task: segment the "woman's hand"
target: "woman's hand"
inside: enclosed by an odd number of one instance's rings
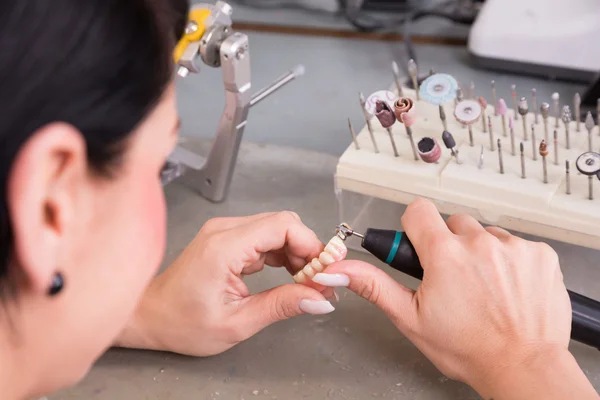
[[[147,290],[130,324],[117,342],[118,346],[165,350],[195,356],[213,355],[224,351],[253,335],[272,323],[305,313],[320,314],[331,312],[335,309],[324,297],[333,294],[333,290],[315,285],[311,287],[291,283],[252,295],[243,281],[243,276],[261,271],[266,264],[274,267],[285,266],[292,275],[323,250],[323,245],[314,233],[303,224],[297,214],[290,212],[280,212],[236,218],[220,218],[209,220],[175,262],[162,274],[155,278]]]
[[[527,241],[514,236],[502,229],[494,227],[485,228],[474,219],[464,215],[455,215],[444,221],[432,203],[420,200],[409,205],[402,219],[402,224],[418,255],[424,270],[424,278],[417,291],[408,290],[379,269],[364,262],[346,260],[329,266],[327,270],[313,278],[315,282],[330,286],[346,286],[384,310],[399,330],[406,336],[447,376],[471,384],[485,399],[556,398],[596,398],[593,389],[567,350],[570,337],[571,307],[556,253],[546,244]],[[540,390],[549,390],[549,394],[542,396]],[[557,382],[564,382],[562,387],[556,388]]]

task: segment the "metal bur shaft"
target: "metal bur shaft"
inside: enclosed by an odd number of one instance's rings
[[[443,124],[444,130],[447,130],[447,126],[446,117],[445,111],[443,105],[440,104],[439,107],[439,115],[441,120]]]
[[[578,92],[574,96],[574,109],[576,125],[576,131],[580,133],[580,124],[581,116],[580,112],[581,98]]]
[[[594,122],[591,112],[588,111],[586,116],[585,125],[586,128],[588,132],[588,151],[593,151],[592,148],[592,131],[595,125]]]
[[[403,91],[399,76],[400,74],[399,68],[396,62],[394,61],[393,60],[392,65],[393,74],[395,82],[399,97],[404,97]]]
[[[495,81],[493,79],[491,82],[491,88],[492,104],[495,105],[498,103],[498,102],[495,85]],[[494,115],[497,116],[498,116],[498,111],[495,109]]]
[[[547,146],[545,141],[543,140],[542,140],[539,147],[539,153],[542,158],[543,170],[543,182],[547,184],[548,183],[548,179],[547,164],[546,157],[548,154]]]
[[[538,150],[536,146],[535,129],[533,124],[531,125],[532,141],[532,146],[533,150],[532,152],[533,156],[533,160],[536,161],[537,159],[537,150]]]
[[[479,96],[478,101],[481,107],[482,113],[482,122],[483,132],[486,133],[487,133],[487,129],[486,122],[487,119],[486,114],[487,106],[487,102],[484,97],[480,97]]]
[[[593,200],[593,176],[588,176],[589,190],[589,200]]]
[[[509,121],[510,138],[511,142],[511,153],[514,157],[516,155],[514,135],[514,129],[512,117]]]
[[[497,140],[498,157],[499,161],[499,170],[501,174],[504,174],[504,168],[502,155],[501,140],[499,137]]]
[[[554,163],[555,165],[559,165],[558,148],[558,134],[556,130],[553,131],[554,147],[555,160]]]
[[[526,141],[528,140],[527,135],[527,125],[526,116],[529,110],[526,98],[525,97],[521,97],[518,107],[518,114],[522,115],[523,127],[523,140]]]
[[[408,135],[411,145],[414,158],[415,162],[419,160],[417,149],[414,140],[411,127],[405,125],[407,135]]]
[[[511,94],[513,101],[514,115],[514,119],[517,120],[518,120],[518,115],[519,115],[517,102],[516,85],[514,84],[512,85],[511,86]]]
[[[570,175],[570,161],[568,160],[566,160],[565,165],[565,172],[566,190],[566,194],[569,195],[571,194]]]
[[[350,118],[348,118],[348,124],[349,128],[356,150],[359,150],[360,148],[357,139],[356,134],[351,123]]]
[[[379,153],[379,151],[375,138],[373,130],[371,123],[370,116],[366,108],[366,101],[364,96],[362,92],[360,93],[359,94],[359,99],[363,113],[371,139],[375,153]]]
[[[534,87],[532,90],[532,107],[534,111],[534,123],[537,124],[538,124],[538,116],[537,99],[537,95],[536,90]]]
[[[491,120],[491,117],[488,117],[489,139],[490,137],[490,150],[493,151],[494,151],[494,138]],[[469,129],[470,131],[470,127],[469,125]]]
[[[521,178],[524,179],[526,178],[525,161],[524,149],[524,145],[523,142],[520,142],[520,151],[521,171]]]
[[[570,150],[570,137],[569,126],[572,119],[571,116],[570,106],[566,105],[563,107],[562,116],[562,120],[565,125],[566,144],[566,148]]]
[[[548,136],[549,136],[548,128],[548,124],[549,110],[550,106],[548,103],[544,102],[541,104],[540,111],[542,116],[544,127],[544,137],[547,142],[549,140]]]
[[[418,68],[416,62],[412,59],[411,58],[408,62],[408,71],[412,81],[414,90],[416,91],[416,100],[420,100],[419,94],[418,73]]]
[[[457,163],[457,164],[461,164],[461,162],[458,156],[458,151],[456,148],[456,144],[452,134],[446,130],[445,129],[442,135],[442,139],[446,148],[450,149],[451,153],[454,157]]]
[[[558,128],[559,126],[560,111],[559,108],[559,101],[560,95],[556,92],[554,93],[553,93],[551,98],[552,98],[554,110],[555,122],[555,128]]]

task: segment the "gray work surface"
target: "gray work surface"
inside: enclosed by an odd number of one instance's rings
[[[218,356],[207,358],[193,358],[168,353],[114,349],[101,358],[86,379],[76,387],[50,397],[51,400],[92,399],[168,400],[241,399],[278,399],[282,400],[313,399],[359,400],[375,398],[400,399],[478,399],[477,395],[467,386],[447,379],[406,339],[377,308],[345,289],[340,289],[340,300],[333,313],[323,316],[303,316],[273,325],[249,340]],[[176,182],[166,188],[169,207],[168,249],[164,266],[168,265],[195,235],[203,223],[211,217],[223,215],[245,215],[267,211],[290,209],[296,211],[324,242],[329,240],[337,223],[332,178],[336,163],[336,157],[315,152],[269,145],[258,145],[245,142],[242,148],[237,174],[234,178],[229,200],[223,204],[214,205],[199,197],[188,187]],[[551,242],[559,253],[565,267],[565,279],[570,288],[588,295],[600,292],[600,270],[597,263],[599,252]],[[596,388],[600,390],[600,352],[574,342],[571,348],[580,364]],[[284,269],[268,269],[246,279],[253,293],[281,284],[293,282]],[[378,263],[396,279],[414,288],[417,281]],[[350,252],[348,258],[366,258],[362,254]]]
[[[305,316],[277,324],[222,355],[203,359],[165,353],[114,349],[101,358],[85,380],[76,387],[53,395],[49,399],[161,399],[337,399],[342,400],[380,398],[399,399],[474,399],[479,398],[466,386],[446,379],[399,333],[379,310],[345,290],[341,290],[337,310],[326,316]],[[284,209],[296,210],[323,241],[329,240],[337,221],[333,188],[333,174],[337,158],[351,142],[346,123],[348,116],[358,131],[364,126],[357,98],[358,90],[367,95],[392,84],[391,61],[404,62],[403,44],[376,41],[272,35],[249,32],[251,50],[253,87],[256,91],[296,64],[305,64],[306,74],[251,110],[238,165],[228,200],[221,204],[210,204],[181,183],[175,182],[166,188],[169,211],[168,248],[164,265],[168,265],[187,244],[206,220],[214,216],[241,215]],[[531,88],[536,86],[540,101],[547,101],[554,90],[570,102],[579,86],[474,70],[468,66],[466,49],[458,47],[417,46],[421,69],[451,73],[464,83],[475,81],[477,93],[489,97],[489,81],[495,78],[499,95],[509,100],[511,82],[516,84],[519,95],[528,95]],[[205,67],[201,74],[178,82],[178,97],[184,135],[200,138],[212,138],[224,103],[221,71]],[[578,267],[565,270],[568,287],[590,296],[600,293],[599,252],[554,243],[564,265]],[[575,342],[571,349],[596,388],[600,389],[600,353]],[[292,280],[283,271],[269,269],[248,279],[250,289],[257,291]],[[415,281],[385,267],[395,278],[414,286]],[[351,251],[348,257],[365,257]]]

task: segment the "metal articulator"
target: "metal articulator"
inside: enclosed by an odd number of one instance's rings
[[[244,34],[232,31],[231,6],[223,1],[217,1],[214,5],[206,4],[197,4],[192,7],[184,36],[175,48],[174,59],[177,65],[177,74],[184,79],[190,72],[198,74],[200,61],[213,68],[221,67],[226,96],[225,108],[220,120],[212,147],[206,158],[196,154],[180,146],[176,147],[162,171],[161,179],[164,186],[185,174],[186,178],[202,196],[213,202],[223,201],[227,196],[249,110],[254,105],[297,77],[303,74],[303,66],[298,66],[253,96],[251,94],[250,59],[248,37]]]

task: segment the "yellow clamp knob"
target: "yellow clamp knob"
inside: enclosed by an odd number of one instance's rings
[[[204,34],[206,29],[204,22],[211,14],[211,10],[207,9],[196,9],[190,11],[188,19],[188,23],[193,22],[197,25],[197,29],[194,31],[189,33],[185,33],[178,43],[174,50],[173,55],[175,63],[178,63],[188,45],[193,42],[199,41]]]

